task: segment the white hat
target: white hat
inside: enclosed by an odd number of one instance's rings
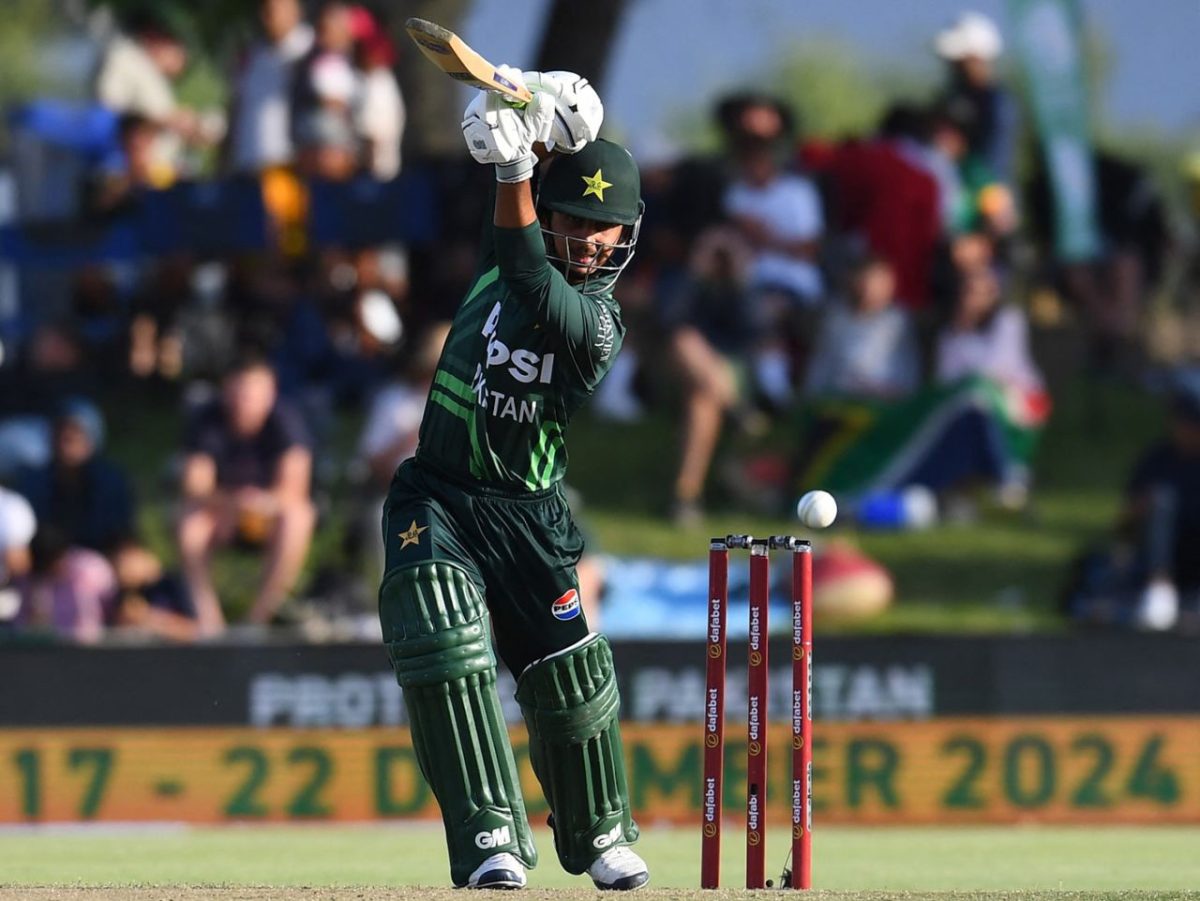
[[[953,61],[974,57],[989,60],[995,60],[1003,52],[1003,39],[995,23],[988,17],[976,12],[963,12],[952,26],[939,32],[935,38],[934,45],[936,53],[942,58]]]
[[[29,545],[36,530],[36,518],[30,505],[23,496],[0,487],[0,553],[13,548],[25,547]]]

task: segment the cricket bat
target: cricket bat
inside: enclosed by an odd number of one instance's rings
[[[409,35],[426,57],[453,78],[478,89],[497,91],[517,101],[527,102],[533,98],[531,92],[501,76],[492,64],[475,51],[454,33],[430,21],[414,17],[407,20],[405,26]]]

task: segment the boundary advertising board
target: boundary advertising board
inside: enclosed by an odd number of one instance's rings
[[[818,724],[814,741],[814,814],[821,824],[980,823],[1032,820],[1067,823],[1200,823],[1200,716],[949,717],[917,722]],[[420,777],[406,729],[308,730],[216,727],[0,729],[0,823],[172,821],[190,822],[364,820],[437,817],[431,793]],[[629,724],[623,729],[635,814],[645,823],[698,823],[702,798],[700,731],[696,724]],[[788,728],[774,724],[769,745],[769,817],[782,824],[786,817]],[[725,811],[733,817],[744,808],[745,731],[731,723],[727,735]],[[529,767],[523,729],[515,728],[513,738],[531,819],[540,820],[547,811]]]
[[[381,644],[364,644],[74,648],[7,645],[0,648],[0,684],[21,688],[0,693],[1,726],[235,726],[354,729],[403,725],[406,721],[401,695]],[[941,716],[1083,713],[1200,713],[1200,658],[1193,638],[1131,634],[1021,637],[930,637],[818,638],[813,673],[814,716],[817,721],[920,720]],[[703,644],[685,641],[614,641],[624,719],[649,722],[698,722],[704,705]],[[745,710],[745,647],[730,645],[728,709]],[[787,664],[771,673],[770,715],[783,720],[790,714]],[[500,693],[510,722],[520,722],[510,675],[501,671]],[[773,661],[787,661],[790,651],[782,642],[770,649]]]

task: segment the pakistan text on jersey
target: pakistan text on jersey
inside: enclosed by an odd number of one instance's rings
[[[518,422],[534,422],[537,410],[537,401],[517,398],[498,391],[486,389],[486,383],[481,381],[475,388],[478,403],[493,416]]]
[[[537,414],[537,400],[521,398],[488,388],[485,369],[509,364],[505,370],[516,382],[548,384],[552,383],[555,355],[551,353],[540,355],[536,352],[520,348],[512,350],[496,337],[502,304],[496,302],[480,334],[488,338],[486,362],[477,365],[471,387],[479,405],[494,416],[519,422],[534,422]]]

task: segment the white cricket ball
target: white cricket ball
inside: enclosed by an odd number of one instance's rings
[[[800,521],[807,527],[817,529],[825,528],[833,523],[837,515],[837,504],[833,496],[825,491],[816,490],[808,492],[801,497],[797,504],[797,515]]]

